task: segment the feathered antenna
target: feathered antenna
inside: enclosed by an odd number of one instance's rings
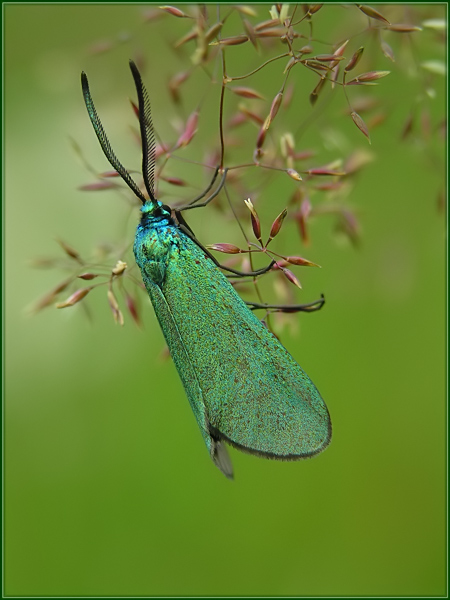
[[[139,72],[135,63],[130,60],[130,67],[134,79],[138,97],[139,109],[139,119],[143,154],[142,159],[142,172],[146,189],[151,200],[156,203],[154,192],[154,174],[156,145],[151,113],[150,101],[145,86],[144,86]]]
[[[147,93],[143,84],[138,70],[134,62],[130,61],[130,66],[135,82],[139,103],[139,119],[142,139],[143,161],[142,163],[144,183],[151,202],[156,203],[154,191],[155,142],[150,110],[150,105]],[[86,74],[82,71],[81,78],[83,94],[88,113],[95,132],[105,155],[112,167],[117,171],[124,181],[141,201],[144,205],[147,200],[144,195],[130,175],[118,159],[112,149],[96,110],[90,93],[88,81]]]

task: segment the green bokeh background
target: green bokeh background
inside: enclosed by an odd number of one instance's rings
[[[100,241],[122,236],[126,222],[130,241],[137,218],[114,193],[83,194],[75,188],[91,179],[70,148],[68,136],[74,137],[97,170],[107,169],[83,106],[79,78],[82,69],[88,73],[95,102],[117,154],[126,165],[139,165],[139,155],[128,133],[134,122],[126,100],[134,91],[126,60],[142,50],[148,63],[145,75],[159,131],[164,137],[176,112],[166,94],[167,78],[185,64],[168,45],[188,30],[185,21],[166,16],[155,25],[142,22],[143,5],[6,5],[5,10],[5,309],[5,592],[9,595],[73,596],[80,595],[444,595],[446,587],[445,458],[445,219],[436,207],[443,171],[443,144],[425,152],[419,143],[401,143],[398,136],[418,86],[413,74],[379,54],[375,67],[394,71],[373,93],[390,107],[386,123],[372,132],[372,147],[377,156],[356,181],[351,201],[361,216],[363,239],[360,249],[335,242],[331,220],[317,220],[313,226],[313,245],[302,249],[293,223],[286,225],[285,243],[291,254],[306,255],[324,268],[300,274],[304,288],[297,301],[309,301],[324,292],[328,303],[320,313],[298,316],[299,334],[284,332],[283,341],[318,386],[330,409],[334,430],[332,445],[314,460],[292,463],[266,461],[231,450],[236,476],[234,483],[226,480],[210,461],[172,362],[160,360],[163,341],[150,305],[144,305],[145,330],[140,333],[129,320],[124,329],[115,326],[101,293],[91,297],[92,324],[78,307],[59,312],[50,308],[30,318],[25,309],[62,279],[57,272],[29,268],[31,258],[59,255],[53,238],[60,237],[84,254]],[[362,28],[356,8],[325,7],[317,15],[317,37],[336,39],[333,29],[356,17],[355,31]],[[231,241],[236,229],[230,225],[228,237],[217,213],[209,209],[191,219],[200,240]],[[266,229],[296,185],[289,180],[276,189],[261,210]],[[369,147],[349,118],[334,123],[348,147]],[[217,93],[206,96],[202,128],[217,128]],[[248,82],[273,98],[281,82],[280,68],[275,75]],[[244,73],[254,50],[249,46],[230,58],[230,72]],[[93,55],[86,50],[97,40],[125,38],[124,32],[131,36],[109,52]],[[320,119],[309,128],[302,146],[321,147],[323,130]],[[443,114],[444,80],[434,82],[438,97],[431,103],[433,123]],[[431,34],[423,31],[423,60],[442,58]],[[195,85],[187,85],[186,116],[200,99]],[[424,8],[423,16],[444,17],[444,5]],[[308,89],[299,88],[306,112]],[[340,96],[333,114],[346,107]],[[342,155],[334,148],[329,157]]]

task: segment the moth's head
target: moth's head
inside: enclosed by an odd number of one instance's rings
[[[152,200],[148,200],[142,205],[141,209],[142,216],[158,219],[167,219],[171,218],[171,211],[170,207],[157,200],[154,203]]]

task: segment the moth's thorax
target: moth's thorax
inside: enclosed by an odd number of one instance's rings
[[[170,209],[158,201],[154,204],[149,201],[142,206],[141,211],[142,214],[140,222],[137,228],[134,246],[134,252],[137,263],[141,271],[144,281],[148,278],[154,283],[160,285],[164,279],[167,265],[170,258],[172,246],[177,243],[180,234],[177,226],[171,217]]]

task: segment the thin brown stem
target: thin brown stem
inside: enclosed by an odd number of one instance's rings
[[[225,51],[221,48],[222,64],[222,83],[220,100],[219,119],[219,127],[221,152],[220,157],[220,169],[223,168],[225,147],[224,146],[223,123],[223,114],[224,102],[226,74]]]
[[[277,56],[270,59],[269,59],[259,66],[259,67],[247,74],[242,76],[230,77],[227,78],[227,81],[232,81],[244,79],[254,74],[259,71],[263,68],[270,63],[280,59],[291,55],[290,52]]]

